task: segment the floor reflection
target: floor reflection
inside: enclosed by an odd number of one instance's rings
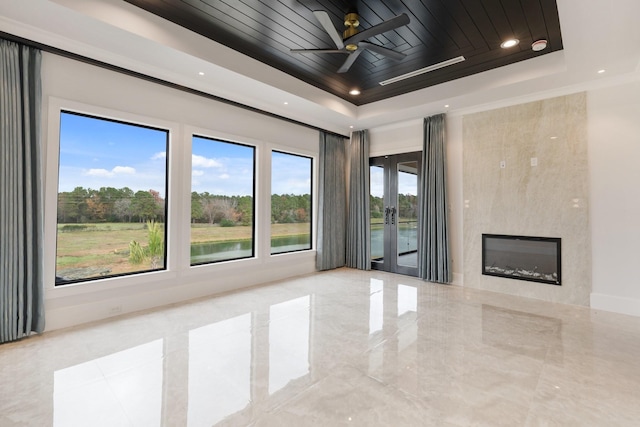
[[[369,334],[372,335],[377,332],[382,330],[384,318],[384,283],[382,280],[372,279],[370,280],[369,315]]]
[[[559,319],[490,305],[482,304],[482,343],[517,354],[522,354],[533,358],[542,359],[546,358],[548,345],[553,340],[557,341],[562,331],[562,323]]]
[[[54,426],[126,425],[130,422],[136,425],[160,425],[162,409],[163,359],[163,339],[155,341],[63,369],[54,372],[54,415],[53,422]]]
[[[189,375],[188,426],[213,425],[227,417],[247,407],[251,402],[252,316],[248,313],[243,315],[192,330],[189,333]]]
[[[417,312],[418,303],[417,296],[417,289],[416,287],[399,284],[398,287],[398,300],[397,304],[398,308],[398,318],[409,312]]]
[[[342,269],[277,284],[74,328],[0,346],[0,426],[152,426],[275,425],[279,426],[334,425],[635,425],[640,416],[636,395],[640,378],[640,320],[586,309],[449,286],[430,284],[417,279],[385,273]]]
[[[269,341],[269,394],[273,394],[284,387],[291,381],[308,374],[310,370],[309,359],[310,335],[310,305],[311,297],[310,295],[270,306]]]

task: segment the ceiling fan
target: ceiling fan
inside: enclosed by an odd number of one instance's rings
[[[336,49],[290,49],[294,53],[313,53],[348,54],[347,58],[337,72],[342,73],[347,72],[360,54],[362,50],[367,49],[395,60],[402,60],[406,54],[389,49],[379,45],[365,41],[370,37],[390,31],[403,26],[409,24],[410,20],[408,16],[404,13],[365,30],[359,32],[359,15],[355,12],[346,13],[344,23],[346,28],[341,36],[339,32],[333,24],[327,12],[322,10],[313,11],[316,18],[331,38],[336,45]]]

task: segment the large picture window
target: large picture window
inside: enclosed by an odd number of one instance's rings
[[[64,111],[60,114],[60,139],[57,219],[56,286],[107,277],[166,269],[166,233],[167,155],[169,134],[167,130]]]
[[[254,207],[255,147],[198,136],[193,136],[192,141],[191,234],[190,240],[191,244],[190,258],[192,265],[254,257]]]
[[[312,211],[312,158],[276,151],[272,151],[271,237],[271,254],[276,254],[311,249]]]

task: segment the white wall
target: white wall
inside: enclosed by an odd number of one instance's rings
[[[640,316],[640,275],[638,271],[640,264],[640,83],[636,82],[615,87],[589,91],[588,96],[588,139],[591,202],[592,266],[593,292],[591,296],[591,307]]]
[[[592,289],[590,304],[592,308],[640,316],[640,275],[637,270],[640,263],[640,82],[634,82],[587,90],[587,113],[588,133],[587,137],[590,214]],[[448,187],[451,210],[451,226],[453,269],[457,284],[464,284],[462,257],[463,236],[462,229],[462,213],[464,201],[462,191],[462,118],[468,111],[458,111],[447,115],[447,139]],[[422,121],[410,121],[393,125],[370,129],[372,155],[394,154],[404,151],[413,151],[419,146],[422,136]],[[542,98],[536,95],[520,100],[505,100],[495,105],[480,106],[469,109],[470,114],[509,105],[514,105]],[[548,95],[552,97],[566,93],[558,92]]]
[[[314,130],[124,75],[46,53],[43,57],[43,136],[45,143],[45,290],[47,331],[120,314],[254,285],[315,271],[315,250],[275,256],[270,256],[269,224],[270,200],[270,150],[275,149],[317,157],[318,132]],[[171,130],[169,175],[168,268],[164,271],[101,280],[75,285],[54,287],[55,267],[57,175],[59,116],[60,108],[159,126]],[[256,258],[194,267],[189,267],[190,177],[190,131],[197,129],[203,135],[254,144],[257,152],[256,229]]]

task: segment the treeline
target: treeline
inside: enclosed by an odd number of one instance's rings
[[[191,219],[192,223],[220,224],[226,226],[237,224],[250,225],[253,219],[253,199],[249,196],[228,196],[214,195],[207,192],[202,193],[192,192],[191,197]],[[311,198],[309,194],[300,195],[285,194],[271,196],[271,223],[294,223],[309,222],[311,215]]]
[[[152,190],[145,191],[141,190],[135,192],[127,187],[119,189],[111,187],[103,187],[98,190],[80,187],[76,187],[72,192],[62,192],[58,194],[58,206],[57,217],[58,223],[116,222],[145,222],[151,220],[165,222],[165,202],[158,191]]]
[[[398,206],[396,207],[399,218],[417,218],[418,201],[417,196],[408,194],[398,194]],[[370,209],[372,218],[383,218],[384,214],[384,205],[383,198],[370,195]]]
[[[137,222],[145,222],[150,220],[165,222],[165,201],[156,190],[135,191],[127,187],[119,189],[111,187],[103,187],[97,190],[77,186],[73,191],[58,193],[58,223]],[[218,224],[228,226],[239,224],[250,225],[253,220],[253,198],[249,196],[228,196],[192,192],[191,197],[191,223]],[[311,195],[284,195],[272,195],[272,223],[283,223],[309,222],[311,214]]]

